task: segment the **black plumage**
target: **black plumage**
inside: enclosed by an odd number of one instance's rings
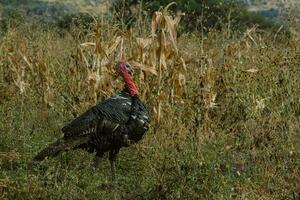
[[[132,103],[133,97],[127,92],[123,91],[112,97],[94,106],[61,129],[64,134],[62,138],[51,144],[35,156],[33,160],[38,161],[42,160],[47,157],[53,157],[63,151],[71,149],[84,149],[91,153],[96,152],[95,164],[98,166],[101,158],[105,152],[109,152],[109,160],[111,161],[113,178],[115,173],[115,163],[116,157],[121,147],[127,146],[129,145],[123,143],[118,137],[119,132],[125,127],[132,113]],[[143,103],[138,98],[137,101],[135,111],[135,119],[130,131],[128,134],[128,138],[131,143],[136,143],[141,139],[148,129],[150,121],[150,115],[148,110]]]

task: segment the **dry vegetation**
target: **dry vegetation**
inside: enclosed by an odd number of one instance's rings
[[[300,188],[300,157],[299,153],[300,137],[300,41],[295,34],[288,38],[276,33],[264,33],[252,26],[243,34],[225,30],[220,32],[211,30],[208,34],[196,34],[183,35],[177,40],[176,28],[183,14],[171,17],[166,10],[154,13],[152,24],[127,31],[121,31],[110,21],[95,22],[94,31],[87,35],[80,34],[81,30],[75,28],[68,34],[61,36],[54,30],[47,30],[28,24],[10,28],[0,40],[0,128],[1,132],[0,149],[0,199],[201,199],[298,199]],[[111,96],[123,86],[111,77],[109,72],[114,62],[121,58],[125,58],[133,64],[136,70],[135,77],[140,88],[141,97],[152,111],[153,119],[151,129],[142,142],[135,146],[122,150],[119,159],[117,183],[112,185],[109,180],[109,166],[105,161],[100,170],[95,170],[92,166],[92,156],[82,151],[67,152],[54,159],[42,161],[41,165],[32,167],[27,164],[34,154],[61,135],[60,128],[67,122],[95,103]]]

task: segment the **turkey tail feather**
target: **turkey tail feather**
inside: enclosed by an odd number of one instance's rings
[[[68,150],[73,149],[88,142],[90,138],[88,137],[83,137],[79,138],[67,139],[62,138],[51,144],[47,147],[38,153],[33,159],[33,161],[41,161],[45,159],[47,157],[54,157],[56,156],[63,151],[67,151]]]

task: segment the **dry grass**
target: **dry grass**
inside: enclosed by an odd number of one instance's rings
[[[300,165],[299,161],[300,73],[300,42],[296,35],[286,38],[270,33],[262,33],[254,27],[243,34],[211,31],[206,35],[193,34],[181,36],[177,42],[176,30],[181,14],[174,18],[164,9],[153,16],[151,25],[140,34],[135,29],[128,31],[120,31],[110,22],[96,22],[94,31],[84,37],[77,37],[79,30],[74,29],[72,33],[61,36],[52,30],[45,31],[35,26],[23,25],[10,29],[0,41],[0,117],[1,143],[0,141],[0,199],[7,199],[218,199],[299,199]],[[82,151],[67,152],[55,159],[48,160],[33,168],[27,167],[27,162],[36,152],[61,135],[60,128],[68,121],[95,103],[109,97],[122,87],[118,81],[114,81],[109,73],[114,61],[123,58],[130,61],[136,69],[135,77],[140,88],[142,98],[151,109],[154,117],[151,130],[141,143],[121,151],[117,184],[112,186],[109,180],[109,166],[105,161],[100,170],[95,171],[91,166],[92,156]]]

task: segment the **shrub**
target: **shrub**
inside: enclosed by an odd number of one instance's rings
[[[21,11],[17,9],[12,7],[7,7],[9,8],[4,9],[0,15],[0,31],[2,32],[6,32],[9,28],[10,27],[14,27],[20,22],[24,22],[24,13],[20,12]]]
[[[128,26],[132,26],[136,19],[138,14],[136,10],[142,9],[143,12],[138,12],[146,15],[150,15],[161,7],[166,5],[172,2],[176,2],[176,6],[171,6],[170,10],[177,11],[181,11],[186,13],[183,24],[184,31],[187,32],[194,30],[207,29],[213,28],[220,29],[226,25],[230,24],[233,28],[243,28],[254,24],[258,24],[265,28],[273,26],[273,23],[269,22],[263,17],[259,17],[258,15],[248,12],[245,5],[241,1],[231,0],[204,0],[200,1],[196,0],[158,0],[152,1],[130,0],[127,1],[123,0],[115,0],[112,5],[112,10],[116,13],[117,19]]]
[[[69,31],[71,28],[73,26],[82,28],[82,30],[88,30],[93,26],[95,21],[92,15],[91,15],[87,13],[74,13],[70,14],[67,14],[57,20],[56,24],[59,29]]]

